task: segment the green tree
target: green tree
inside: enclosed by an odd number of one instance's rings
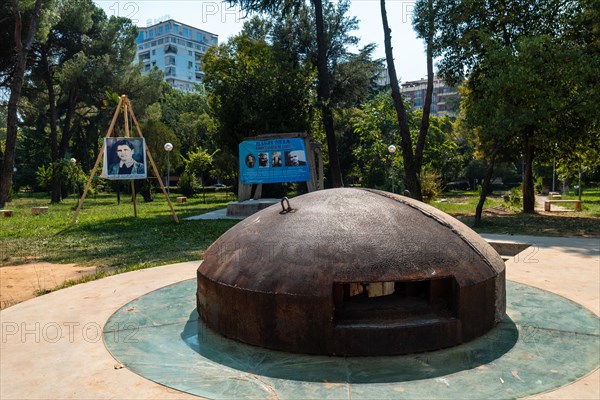
[[[353,150],[354,166],[350,176],[361,186],[380,188],[388,187],[389,180],[385,178],[394,170],[399,171],[402,167],[401,159],[397,157],[393,159],[389,156],[388,145],[397,142],[399,130],[394,108],[388,92],[382,92],[363,105],[362,109],[351,120],[355,134],[358,138],[358,142]]]
[[[331,180],[331,184],[334,188],[343,186],[341,171],[337,149],[336,138],[334,126],[333,111],[330,103],[331,89],[330,71],[328,62],[337,49],[327,40],[335,37],[334,30],[344,24],[343,11],[341,14],[342,18],[334,19],[326,19],[326,12],[336,8],[333,2],[318,0],[311,0],[313,8],[316,36],[316,47],[317,51],[316,64],[318,75],[318,84],[317,91],[320,109],[327,142]],[[290,11],[295,11],[302,8],[303,2],[295,1],[269,0],[235,0],[231,2],[239,4],[245,9],[257,12],[286,14]],[[348,9],[349,2],[338,2],[338,10]]]
[[[413,146],[413,140],[411,136],[407,108],[402,98],[400,91],[398,78],[396,72],[391,41],[391,31],[388,20],[385,0],[380,0],[380,4],[384,34],[384,43],[392,98],[398,122],[400,134],[400,144],[404,167],[404,182],[411,196],[416,199],[422,200],[421,185],[419,179],[420,164],[418,162],[425,144],[425,137],[419,137],[416,152]]]
[[[173,89],[169,87],[160,97],[160,107],[162,114],[162,121],[175,131],[182,147],[183,153],[193,150],[194,148],[203,146],[214,147],[214,135],[216,131],[216,125],[210,114],[207,96],[203,91],[187,92]]]
[[[205,83],[208,93],[208,99],[217,121],[219,134],[216,140],[219,147],[237,155],[237,145],[245,137],[272,132],[284,132],[305,131],[308,127],[308,111],[311,100],[313,72],[301,65],[295,65],[285,57],[282,51],[270,45],[264,40],[252,39],[245,32],[216,47],[209,49],[204,58]]]
[[[457,178],[463,167],[463,160],[459,152],[459,146],[456,142],[454,136],[454,126],[450,117],[447,115],[442,117],[430,116],[429,121],[427,144],[424,148],[422,166],[425,170],[432,171],[439,176],[440,182],[443,186],[450,181]],[[420,121],[421,125],[413,127],[413,137],[419,135],[422,127],[423,113],[420,111],[415,112],[414,121]]]
[[[50,151],[52,162],[59,162],[69,156],[73,142],[77,144],[75,148],[84,165],[89,166],[90,153],[86,151],[90,146],[97,147],[98,135],[98,123],[103,120],[99,115],[98,106],[106,91],[118,90],[124,80],[133,73],[138,72],[131,67],[134,51],[133,45],[137,30],[128,19],[111,17],[107,18],[103,11],[90,0],[59,0],[57,12],[46,36],[35,44],[31,78],[27,87],[29,97],[36,103],[38,98],[46,99],[46,104],[38,106],[46,110],[46,120],[50,137]],[[61,178],[58,174],[54,179],[52,194],[52,202],[58,202],[61,198]],[[41,127],[40,135],[44,135],[45,127]]]
[[[598,55],[593,46],[593,23],[578,25],[593,6],[593,1],[540,0],[536,1],[515,0],[509,4],[494,1],[472,2],[445,0],[445,12],[441,14],[437,24],[436,47],[442,57],[439,68],[444,79],[451,84],[458,83],[468,72],[470,89],[473,98],[495,100],[493,107],[498,114],[485,124],[503,126],[506,131],[493,128],[498,135],[487,153],[491,159],[493,154],[509,152],[514,153],[514,147],[505,145],[508,134],[518,138],[525,163],[523,190],[523,208],[525,212],[533,212],[535,203],[534,192],[533,164],[537,153],[543,153],[546,146],[565,140],[565,131],[570,132],[571,140],[581,138],[597,114],[590,111],[589,104],[597,99],[597,86]],[[477,107],[476,102],[470,102],[471,107]]]
[[[165,177],[167,173],[167,153],[164,148],[165,143],[172,143],[173,149],[168,156],[169,158],[169,170],[174,170],[179,166],[182,153],[181,143],[175,133],[167,126],[163,123],[157,120],[146,120],[140,127],[146,141],[146,144],[152,155],[158,170],[161,177]],[[149,168],[148,175],[154,175]]]
[[[7,109],[6,136],[6,140],[4,150],[0,152],[0,207],[4,207],[5,203],[9,200],[9,195],[12,184],[18,126],[18,105],[20,98],[29,55],[34,38],[38,30],[42,8],[47,1],[41,0],[36,0],[33,6],[29,21],[27,28],[23,29],[24,22],[22,18],[21,10],[21,6],[18,0],[13,0],[12,5],[12,10],[14,18],[14,42],[15,46],[14,69],[8,81],[10,93]]]

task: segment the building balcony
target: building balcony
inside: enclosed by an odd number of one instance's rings
[[[165,46],[164,51],[165,54],[177,54],[178,50],[177,51],[177,46],[170,44],[169,44]]]

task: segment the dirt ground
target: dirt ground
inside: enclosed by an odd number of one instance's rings
[[[45,262],[40,262],[13,266],[4,266],[0,267],[0,310],[32,298],[36,296],[36,292],[53,289],[62,284],[68,280],[75,280],[80,278],[85,275],[90,275],[96,273],[96,267],[83,267],[72,264],[53,264]]]

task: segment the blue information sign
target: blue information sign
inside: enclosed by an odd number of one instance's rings
[[[256,141],[245,141],[239,144],[240,170],[241,180],[242,184],[256,184],[306,181],[310,180],[310,174],[307,162],[306,152],[304,140],[300,138],[289,138],[285,139],[279,139]]]

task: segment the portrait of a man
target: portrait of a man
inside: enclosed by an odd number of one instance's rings
[[[286,167],[293,166],[301,166],[306,165],[306,159],[304,151],[296,150],[294,151],[286,151],[285,154],[285,163]]]
[[[139,179],[146,178],[146,165],[145,142],[144,138],[106,138],[105,141],[104,167],[102,176],[109,179]]]
[[[252,154],[250,153],[246,155],[245,159],[245,163],[248,168],[253,168],[255,164],[255,156]]]
[[[259,153],[258,155],[259,167],[264,168],[268,167],[269,165],[269,157],[268,153]]]

